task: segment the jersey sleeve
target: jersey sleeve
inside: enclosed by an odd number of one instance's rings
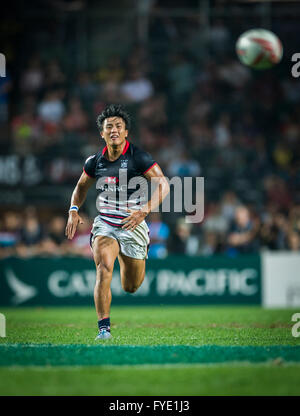
[[[135,160],[137,168],[142,175],[146,174],[151,168],[157,164],[157,163],[148,152],[142,151],[141,149],[137,149],[135,153]]]
[[[94,155],[87,158],[84,165],[83,170],[89,177],[93,178],[97,177],[95,175],[96,159],[95,155]]]

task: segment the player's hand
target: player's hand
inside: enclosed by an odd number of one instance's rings
[[[134,231],[137,226],[144,220],[148,213],[149,212],[147,212],[143,210],[135,211],[137,210],[129,210],[128,208],[127,212],[131,214],[120,222],[125,224],[122,227],[122,229],[133,231]]]
[[[79,215],[77,211],[70,211],[65,231],[65,234],[69,240],[73,238],[77,228],[78,224],[83,224],[83,221]]]

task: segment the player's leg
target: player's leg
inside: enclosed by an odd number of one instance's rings
[[[123,289],[127,292],[133,293],[139,288],[143,281],[145,276],[145,259],[138,259],[126,256],[120,252],[118,259],[120,265],[120,269],[121,281]]]
[[[119,232],[118,239],[120,246],[120,252],[118,257],[120,268],[121,281],[123,289],[127,292],[134,293],[139,288],[143,281],[145,276],[145,261],[147,257],[149,242],[150,242],[147,224],[143,222],[133,231],[129,231]]]
[[[119,253],[119,246],[117,241],[112,238],[104,236],[95,236],[92,247],[94,259],[96,267],[96,280],[94,290],[94,298],[95,306],[98,318],[99,336],[102,329],[104,328],[108,331],[110,331],[110,320],[109,322],[111,299],[111,283],[114,263]],[[99,338],[105,338],[105,336]],[[109,337],[109,333],[107,337]]]

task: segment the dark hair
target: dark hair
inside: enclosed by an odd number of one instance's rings
[[[105,108],[101,114],[97,116],[97,125],[100,131],[103,129],[103,123],[106,118],[115,117],[119,117],[123,119],[124,120],[126,129],[129,130],[130,126],[130,117],[129,115],[123,108],[120,104],[111,104]]]

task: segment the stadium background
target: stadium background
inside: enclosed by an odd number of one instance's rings
[[[152,243],[149,254],[147,279],[136,295],[124,295],[120,287],[117,269],[113,281],[113,342],[117,345],[175,345],[174,356],[160,356],[147,364],[180,363],[200,362],[185,350],[177,356],[176,345],[220,345],[249,347],[245,360],[256,361],[276,358],[299,361],[297,339],[291,336],[291,315],[298,310],[263,311],[258,305],[296,307],[300,304],[299,266],[300,258],[300,83],[291,74],[291,56],[298,51],[300,6],[299,2],[191,1],[105,1],[49,1],[8,4],[7,13],[1,17],[1,51],[7,58],[7,76],[0,78],[0,246],[1,311],[7,316],[7,338],[1,338],[2,350],[0,365],[60,365],[76,356],[63,349],[53,356],[31,355],[21,348],[16,355],[8,343],[91,344],[95,333],[95,320],[92,297],[94,270],[89,244],[90,224],[97,213],[95,205],[96,190],[91,189],[81,212],[85,222],[70,243],[65,238],[64,231],[71,194],[86,158],[102,147],[95,121],[97,115],[110,102],[122,102],[132,116],[131,140],[152,154],[167,176],[203,176],[205,180],[205,214],[203,223],[190,225],[183,221],[184,213],[152,214],[147,218]],[[144,379],[130,368],[127,373],[132,385],[127,391],[117,371],[104,376],[100,394],[162,394],[206,394],[296,394],[299,377],[298,367],[266,368],[251,366],[195,370],[184,383],[181,372],[157,370],[151,381],[146,369]],[[29,369],[24,376],[11,373],[1,369],[5,381],[0,387],[1,392],[55,394],[99,394],[95,388],[86,392],[84,385],[92,386],[90,375],[79,369],[77,379],[71,369],[55,373],[49,367],[40,375]],[[235,55],[235,41],[243,31],[257,27],[273,30],[283,42],[284,54],[282,62],[270,71],[254,71],[241,65]],[[50,309],[44,305],[88,305],[87,309]],[[207,349],[200,360],[218,360],[223,354]],[[100,365],[98,354],[84,362],[84,350],[80,350],[84,364]],[[235,232],[247,237],[243,244],[233,243]],[[206,377],[199,391],[199,382],[206,371],[213,373],[211,384]],[[253,305],[234,308],[214,306],[221,303]],[[240,355],[225,352],[223,360],[242,359]],[[154,303],[164,307],[136,309],[137,305]],[[214,386],[223,376],[227,383]],[[170,304],[186,304],[173,310]],[[90,373],[102,377],[96,367]],[[267,286],[271,297],[264,300]],[[109,356],[106,364],[117,364]],[[190,308],[188,303],[202,306]],[[253,370],[253,378],[246,379]],[[127,304],[123,310],[118,304]],[[262,351],[251,349],[254,345]]]
[[[268,4],[245,4],[241,2],[153,1],[114,1],[109,7],[102,2],[81,1],[77,2],[30,2],[7,15],[1,30],[2,51],[7,59],[7,78],[1,78],[1,141],[0,176],[1,192],[0,257],[15,254],[22,256],[72,254],[90,256],[88,237],[91,221],[96,214],[95,200],[96,190],[91,190],[83,209],[85,222],[74,241],[68,244],[64,237],[64,229],[71,192],[81,172],[84,160],[102,146],[95,122],[96,115],[110,102],[122,102],[132,115],[133,125],[130,139],[152,154],[167,176],[205,176],[205,218],[203,223],[190,226],[182,222],[183,214],[178,213],[149,216],[152,240],[151,257],[164,257],[169,254],[201,255],[255,253],[262,249],[300,251],[300,210],[299,81],[291,76],[291,55],[297,51],[299,4],[273,4],[271,14]],[[270,71],[253,71],[239,64],[234,49],[236,39],[243,31],[255,27],[272,28],[284,44],[284,58],[280,65]],[[240,203],[248,209],[241,217],[241,228],[253,231],[251,239],[241,246],[232,247],[228,236],[236,228],[235,209]]]

